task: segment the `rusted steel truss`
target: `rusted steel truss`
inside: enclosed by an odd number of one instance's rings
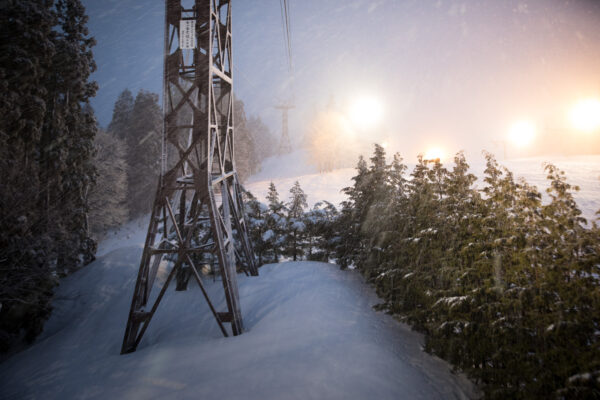
[[[231,323],[231,334],[238,335],[243,332],[243,324],[239,301],[236,272],[238,268],[253,275],[258,275],[243,215],[242,194],[235,167],[234,148],[233,90],[231,26],[231,5],[229,0],[166,0],[163,99],[163,153],[161,177],[156,194],[129,315],[121,353],[127,353],[135,351],[171,281],[176,279],[178,290],[185,289],[191,276],[196,281],[215,319],[224,335],[229,336],[224,323]],[[228,311],[220,312],[216,310],[204,288],[199,268],[208,261],[219,266]],[[159,270],[164,270],[166,278],[162,284],[156,278]],[[151,296],[152,286],[160,287],[158,294]]]

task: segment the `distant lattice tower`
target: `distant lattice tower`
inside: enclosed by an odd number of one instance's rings
[[[278,154],[286,154],[291,152],[292,150],[288,129],[288,111],[296,107],[290,103],[286,103],[275,106],[274,108],[282,110],[282,133],[278,150]]]
[[[157,190],[132,301],[121,352],[126,353],[135,351],[171,281],[175,277],[178,289],[185,289],[191,276],[197,282],[223,335],[229,335],[224,323],[230,323],[232,335],[240,335],[243,330],[236,275],[238,267],[253,275],[258,275],[243,215],[242,195],[235,166],[234,147],[233,77],[231,21],[231,4],[229,0],[194,0],[191,8],[184,8],[181,0],[166,0],[165,5],[165,45],[163,79],[163,152],[161,178]],[[219,312],[215,309],[206,292],[197,266],[207,260],[219,266],[227,307],[227,311]],[[167,277],[159,292],[151,294],[159,268],[166,268]],[[176,158],[167,164],[167,154],[175,154]]]

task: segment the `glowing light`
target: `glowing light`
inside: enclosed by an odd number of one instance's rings
[[[532,143],[536,135],[536,127],[534,123],[530,121],[524,120],[516,123],[511,126],[509,130],[508,137],[511,143],[518,147],[525,147]]]
[[[353,124],[361,128],[367,128],[372,127],[379,123],[383,115],[383,106],[375,97],[363,97],[355,100],[352,104],[349,110],[349,117]]]
[[[441,161],[444,157],[444,153],[442,149],[438,147],[434,147],[436,148],[432,148],[428,149],[423,158],[426,161],[432,161],[439,160]]]
[[[574,128],[586,132],[592,132],[600,128],[600,101],[596,99],[586,99],[575,104],[570,113],[570,119]]]

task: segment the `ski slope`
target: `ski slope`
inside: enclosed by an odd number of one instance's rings
[[[53,312],[42,335],[33,346],[0,364],[0,399],[247,399],[458,399],[474,397],[476,393],[471,383],[461,376],[452,374],[448,364],[421,351],[422,337],[385,314],[374,312],[372,306],[378,302],[372,290],[355,271],[340,271],[335,265],[312,262],[272,264],[261,268],[259,277],[239,276],[240,296],[246,331],[242,336],[223,338],[195,283],[185,292],[168,291],[137,351],[126,356],[119,353],[142,246],[115,248],[83,269],[63,280],[56,293]],[[206,279],[207,288],[218,309],[225,309],[221,283]]]
[[[299,181],[300,185],[308,196],[308,202],[311,207],[318,201],[326,200],[337,206],[346,198],[340,190],[353,184],[352,178],[356,173],[355,168],[347,168],[339,169],[326,173],[320,173],[309,163],[307,153],[303,150],[298,150],[288,155],[272,157],[264,161],[261,171],[247,180],[244,186],[260,200],[265,201],[269,184],[272,180],[277,188],[281,200],[287,201],[289,197],[289,191],[295,181]],[[542,193],[544,202],[548,202],[549,198],[545,193],[548,183],[543,168],[544,162],[550,162],[565,171],[569,183],[580,187],[580,191],[576,193],[575,197],[584,217],[590,221],[596,218],[595,213],[600,210],[600,155],[588,155],[584,156],[554,156],[518,159],[499,160],[500,164],[506,166],[514,175],[516,179],[523,178],[529,183],[536,186]],[[471,172],[479,178],[476,184],[479,188],[484,186],[483,179],[485,167],[485,160],[481,156],[467,160],[471,167]],[[410,160],[405,160],[408,167],[407,178],[416,164]],[[444,167],[452,169],[452,161],[444,161]]]

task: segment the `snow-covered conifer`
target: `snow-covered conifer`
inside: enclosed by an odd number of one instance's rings
[[[286,226],[284,241],[284,250],[285,254],[291,257],[295,261],[302,258],[304,254],[306,231],[306,226],[304,220],[304,209],[307,208],[307,197],[297,180],[290,190],[290,200],[287,205]]]
[[[269,189],[267,196],[268,205],[269,209],[266,218],[266,229],[261,238],[267,243],[270,250],[269,255],[274,262],[278,262],[279,258],[283,251],[283,244],[285,239],[286,221],[285,216],[287,211],[283,202],[279,200],[279,195],[273,182],[270,182]]]
[[[121,140],[125,140],[127,136],[128,132],[131,127],[131,121],[134,103],[133,95],[129,89],[124,89],[119,95],[114,105],[113,110],[112,118],[108,128],[108,132],[116,136]]]
[[[95,139],[95,153],[94,162],[98,175],[96,182],[90,193],[89,199],[90,203],[90,230],[98,240],[111,228],[117,227],[126,222],[128,216],[126,199],[127,191],[127,181],[125,157],[126,153],[124,141],[119,139],[116,135],[100,130]]]
[[[136,96],[132,112],[130,128],[125,138],[127,146],[127,186],[128,192],[127,199],[130,218],[134,218],[150,211],[158,182],[160,171],[160,164],[162,125],[162,112],[158,102],[158,95],[142,90]]]
[[[259,266],[265,263],[269,248],[268,238],[262,238],[267,229],[267,222],[266,220],[269,210],[268,206],[260,202],[249,192],[245,192],[246,199],[244,203],[248,227],[249,237],[252,243],[255,258],[257,258],[258,264]]]

